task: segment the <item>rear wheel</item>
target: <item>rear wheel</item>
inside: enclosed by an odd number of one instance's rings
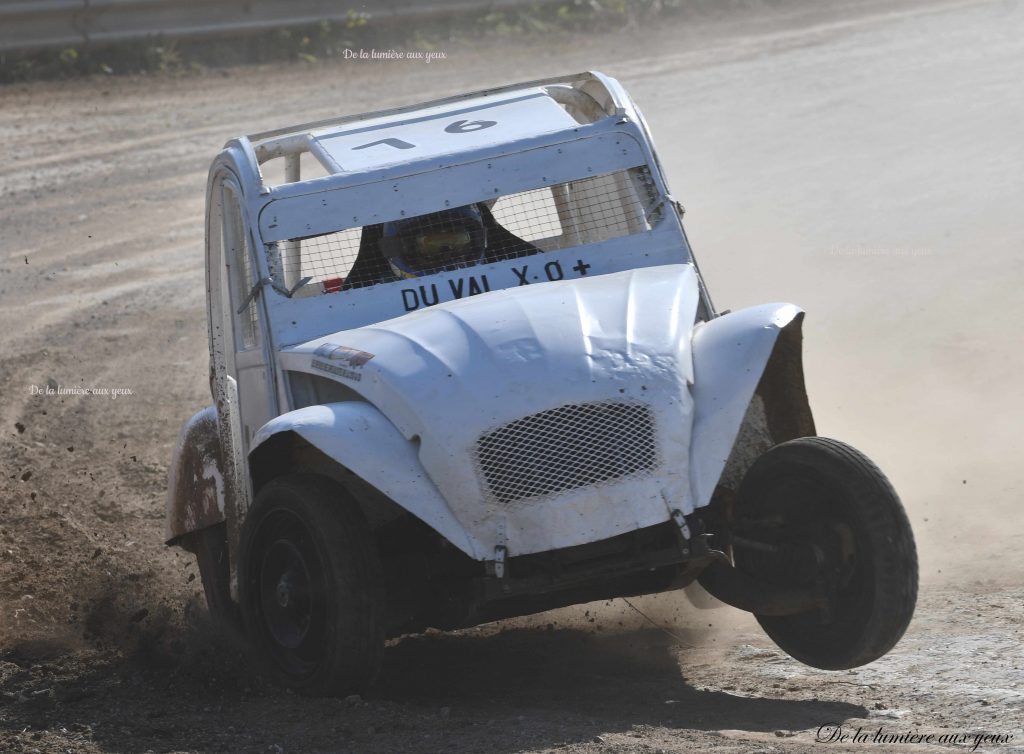
[[[735,512],[734,532],[739,539],[735,548],[736,568],[778,586],[816,588],[827,597],[825,607],[792,616],[756,616],[760,624],[777,645],[800,662],[823,669],[848,669],[868,663],[887,653],[905,633],[916,604],[918,571],[915,542],[904,508],[886,477],[868,458],[848,445],[822,437],[799,438],[772,448],[753,464],[743,480]]]
[[[229,558],[225,523],[221,523],[190,533],[187,548],[196,555],[202,583],[209,611],[216,624],[237,630],[241,628],[241,621],[237,604],[231,598],[230,587]]]
[[[277,681],[300,692],[317,695],[348,694],[362,691],[371,683],[379,667],[384,642],[383,627],[384,594],[382,573],[371,530],[357,506],[342,489],[326,478],[310,475],[294,475],[271,482],[261,489],[243,526],[239,558],[241,610],[246,632]]]

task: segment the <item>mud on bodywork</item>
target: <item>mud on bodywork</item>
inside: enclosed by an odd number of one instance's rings
[[[225,521],[225,489],[222,471],[223,467],[216,410],[212,405],[194,414],[185,424],[180,434],[169,472],[165,537],[168,544],[179,544],[183,535]]]

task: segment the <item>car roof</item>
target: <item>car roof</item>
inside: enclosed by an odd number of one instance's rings
[[[329,175],[361,173],[404,163],[450,155],[455,159],[465,153],[566,130],[623,112],[625,96],[614,81],[600,74],[587,72],[570,76],[541,80],[471,93],[420,104],[309,123],[247,136],[260,165],[279,156],[296,160],[290,175],[286,166],[286,182],[299,182],[298,155],[308,152]]]
[[[415,159],[427,158],[499,144],[574,127],[577,123],[544,89],[533,88],[485,96],[314,131],[310,135],[310,150],[330,173],[369,170]]]

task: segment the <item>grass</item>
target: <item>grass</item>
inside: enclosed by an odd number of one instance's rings
[[[434,52],[449,44],[468,41],[540,35],[556,32],[590,32],[635,27],[665,15],[716,5],[714,0],[548,0],[501,11],[484,10],[422,21],[374,20],[365,13],[349,10],[346,19],[248,34],[189,38],[157,38],[113,44],[73,47],[36,52],[0,55],[0,83],[48,79],[66,79],[91,75],[149,74],[167,76],[188,76],[214,68],[256,63],[299,61],[313,65],[325,60],[344,56],[346,50],[399,48]],[[732,0],[741,3],[758,4],[772,0]]]

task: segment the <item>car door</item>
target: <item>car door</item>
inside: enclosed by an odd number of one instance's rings
[[[237,383],[241,436],[243,452],[247,454],[254,435],[266,422],[277,416],[277,403],[273,372],[270,368],[269,351],[265,336],[265,316],[262,296],[260,292],[258,268],[247,229],[241,193],[233,177],[226,177],[221,183],[223,215],[222,253],[231,306],[229,314],[233,332],[233,342],[224,344],[234,352],[234,369],[231,375]]]
[[[210,187],[207,245],[208,303],[212,392],[217,409],[226,478],[234,514],[240,519],[248,505],[249,496],[246,458],[254,435],[266,422],[277,415],[277,400],[269,348],[265,336],[263,299],[260,294],[258,268],[247,229],[242,193],[233,172],[225,168],[215,175]],[[228,515],[230,529],[234,516]]]

